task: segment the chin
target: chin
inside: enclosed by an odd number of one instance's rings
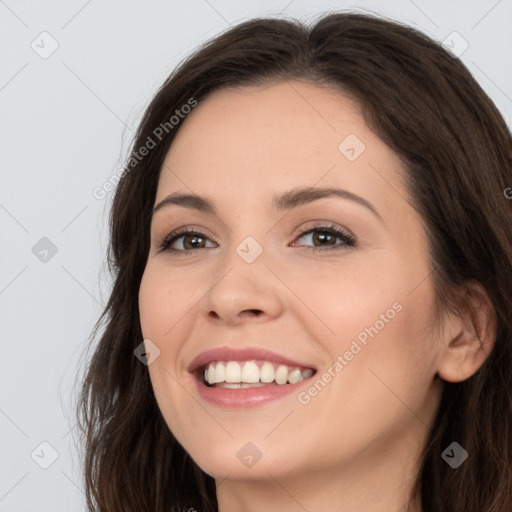
[[[281,458],[275,459],[275,452],[273,451],[271,456],[265,456],[265,452],[269,453],[268,448],[258,447],[258,442],[242,442],[231,439],[228,446],[226,442],[218,444],[216,449],[209,449],[207,453],[203,452],[197,456],[193,451],[189,452],[194,461],[203,471],[219,481],[223,480],[229,476],[229,480],[241,480],[268,479],[270,474],[277,474],[284,468],[289,471],[289,464],[285,464]]]

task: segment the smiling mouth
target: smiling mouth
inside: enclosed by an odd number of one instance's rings
[[[253,388],[275,386],[283,386],[298,383],[310,378],[316,373],[316,369],[293,366],[290,366],[269,361],[257,360],[250,360],[245,362],[237,361],[213,361],[203,366],[197,371],[196,375],[202,384],[211,388],[238,389]]]

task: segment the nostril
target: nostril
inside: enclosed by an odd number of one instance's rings
[[[261,315],[262,313],[262,311],[257,309],[247,309],[249,310],[245,310],[241,313],[251,313],[256,315],[257,316]]]

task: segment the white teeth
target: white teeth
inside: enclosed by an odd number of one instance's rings
[[[234,361],[229,361],[226,365],[226,382],[231,383],[241,383],[241,368],[238,362]]]
[[[215,366],[214,364],[210,364],[208,369],[207,370],[207,380],[209,381],[214,380],[215,376]]]
[[[244,364],[241,375],[241,381],[248,383],[255,383],[259,382],[260,378],[260,371],[257,365],[253,361],[249,361]]]
[[[254,361],[249,361],[240,364],[238,361],[218,362],[211,362],[204,372],[204,379],[209,385],[225,383],[235,385],[223,386],[221,387],[241,388],[235,384],[246,383],[250,385],[242,387],[260,386],[274,382],[279,385],[294,384],[312,376],[314,372],[312,369],[301,370],[300,368],[274,364],[268,361],[264,361],[260,366]]]
[[[277,369],[275,373],[275,380],[277,384],[281,385],[286,384],[288,377],[288,367],[284,365],[280,365]]]
[[[225,382],[226,378],[226,371],[225,366],[222,362],[218,362],[215,369],[215,374],[214,383],[218,383]]]
[[[268,362],[264,362],[262,366],[260,372],[260,376],[262,384],[263,383],[269,383],[274,381],[274,368],[272,364]]]
[[[288,381],[293,384],[299,382],[301,379],[302,374],[300,370],[301,369],[295,369],[288,373]]]

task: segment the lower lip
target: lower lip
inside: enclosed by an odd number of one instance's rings
[[[199,394],[204,400],[221,408],[242,409],[256,406],[279,399],[287,395],[294,393],[314,376],[294,384],[275,385],[263,387],[233,389],[209,387],[204,384],[195,376],[191,374],[195,385]]]

